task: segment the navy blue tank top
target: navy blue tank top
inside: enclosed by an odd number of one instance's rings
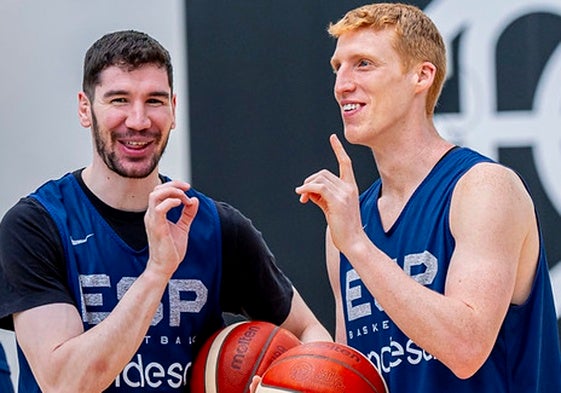
[[[561,362],[557,322],[543,241],[540,233],[540,255],[534,284],[527,302],[520,306],[510,306],[494,347],[488,359],[474,376],[466,380],[459,379],[444,365],[409,339],[391,320],[369,292],[345,256],[341,253],[340,276],[347,342],[368,356],[384,375],[391,393],[474,393],[528,393],[561,392]],[[468,148],[456,148],[443,157],[413,194],[389,232],[384,231],[377,206],[381,185],[380,179],[360,196],[360,209],[365,230],[372,242],[390,257],[413,279],[436,292],[443,293],[449,264],[455,245],[449,226],[449,210],[454,187],[463,174],[478,163],[492,161]]]
[[[219,218],[213,200],[192,189],[186,193],[191,197],[196,196],[200,202],[198,212],[190,230],[187,255],[170,280],[150,327],[140,348],[106,392],[172,392],[185,391],[188,374],[198,342],[222,326],[223,322],[219,300],[221,273],[221,234]],[[72,174],[68,174],[60,179],[48,182],[31,195],[44,206],[58,227],[65,253],[68,283],[81,316],[85,330],[92,328],[107,317],[127,290],[144,270],[148,259],[148,247],[142,250],[134,250],[119,237],[93,206]],[[24,374],[20,380],[29,385],[24,391],[38,391],[31,387],[36,384],[26,361],[19,350],[20,372]],[[181,208],[175,208],[168,215],[169,220],[178,221]]]

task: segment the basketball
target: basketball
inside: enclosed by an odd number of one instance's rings
[[[253,376],[257,375],[261,376],[273,361],[289,349],[302,344],[298,338],[289,331],[270,323],[261,321],[243,321],[228,326],[217,332],[204,343],[193,364],[190,387],[192,393],[247,393]]]
[[[262,376],[262,379],[257,388],[255,393],[278,393],[282,392],[321,393],[346,392],[351,393],[388,393],[387,386],[384,380],[372,362],[364,355],[351,347],[341,344],[329,342],[310,342],[290,349],[275,361],[271,365]]]

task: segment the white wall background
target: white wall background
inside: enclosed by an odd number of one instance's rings
[[[134,29],[146,32],[161,42],[171,52],[175,74],[175,88],[178,96],[177,127],[173,133],[162,163],[162,171],[170,176],[189,180],[190,172],[188,153],[186,50],[183,0],[98,0],[94,1],[62,0],[39,1],[33,0],[0,0],[0,75],[1,79],[0,98],[0,185],[0,218],[19,199],[50,178],[57,178],[65,173],[87,165],[91,158],[90,130],[80,127],[77,115],[77,94],[81,87],[83,57],[88,47],[105,33],[123,29]],[[13,333],[0,330],[0,339],[8,353],[14,384],[17,371]]]

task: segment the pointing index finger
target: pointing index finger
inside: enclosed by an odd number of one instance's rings
[[[352,162],[339,139],[335,133],[330,136],[330,143],[333,150],[337,159],[339,166],[339,176],[342,180],[346,181],[350,181],[354,182],[355,180],[354,174],[352,166]]]

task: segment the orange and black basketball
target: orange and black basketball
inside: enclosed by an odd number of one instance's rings
[[[193,364],[190,386],[192,393],[247,393],[253,376],[257,375],[261,376],[271,363],[288,350],[301,344],[298,338],[289,331],[273,324],[261,321],[245,321],[230,325],[217,332],[206,341],[196,358]]]
[[[342,393],[388,393],[387,386],[383,378],[374,365],[366,356],[351,347],[341,344],[329,342],[310,342],[293,348],[287,351],[270,365],[257,388],[256,393],[285,393],[289,392],[312,393],[331,393],[335,392]]]

